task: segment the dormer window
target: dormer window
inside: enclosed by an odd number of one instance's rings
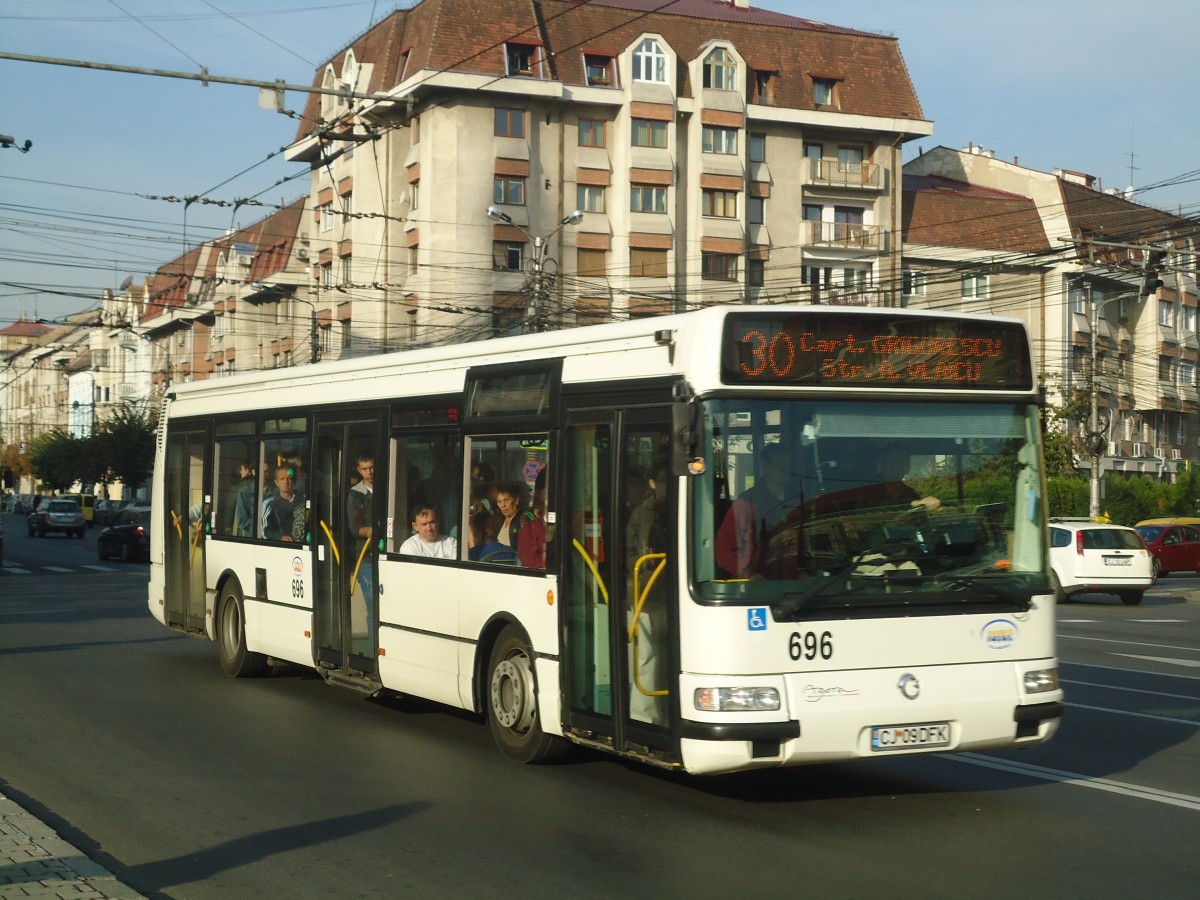
[[[591,54],[585,54],[585,72],[587,86],[615,86],[614,67],[614,59],[610,56]]]
[[[715,48],[705,59],[703,65],[703,87],[712,89],[733,91],[737,89],[737,65],[732,55],[723,48]]]
[[[813,100],[815,105],[820,106],[831,106],[835,104],[835,96],[836,80],[828,78],[813,77]]]
[[[633,80],[639,82],[645,82],[666,84],[668,80],[668,58],[666,53],[656,40],[648,38],[640,42],[633,53]]]
[[[534,77],[534,67],[537,61],[537,47],[532,45],[510,43],[505,45],[506,63],[506,71],[509,76]]]
[[[775,72],[760,70],[755,70],[753,74],[753,82],[750,102],[761,105],[774,105]]]

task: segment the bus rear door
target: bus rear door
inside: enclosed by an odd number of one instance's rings
[[[151,526],[164,529],[164,563],[166,574],[165,614],[167,626],[201,635],[205,630],[205,527],[211,507],[210,498],[204,493],[207,453],[212,441],[206,428],[183,426],[169,432],[166,453],[164,520]]]

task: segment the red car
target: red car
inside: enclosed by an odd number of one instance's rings
[[[1135,529],[1143,539],[1153,559],[1155,577],[1175,571],[1193,571],[1200,574],[1200,525],[1148,520],[1136,525]]]

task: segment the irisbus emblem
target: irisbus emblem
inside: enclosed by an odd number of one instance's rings
[[[302,558],[298,556],[294,557],[292,562],[293,576],[296,577],[302,577],[304,568]]]
[[[998,650],[1008,649],[1015,644],[1019,635],[1019,629],[1015,623],[1006,619],[997,619],[991,621],[984,626],[981,632],[981,638],[988,647]]]

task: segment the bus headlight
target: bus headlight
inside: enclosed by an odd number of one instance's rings
[[[732,688],[696,688],[694,695],[695,707],[699,710],[710,712],[737,711],[778,711],[781,707],[780,697],[778,689],[771,687],[736,687]]]
[[[1029,670],[1024,673],[1024,689],[1026,694],[1031,694],[1058,690],[1060,686],[1056,667],[1051,669]]]

